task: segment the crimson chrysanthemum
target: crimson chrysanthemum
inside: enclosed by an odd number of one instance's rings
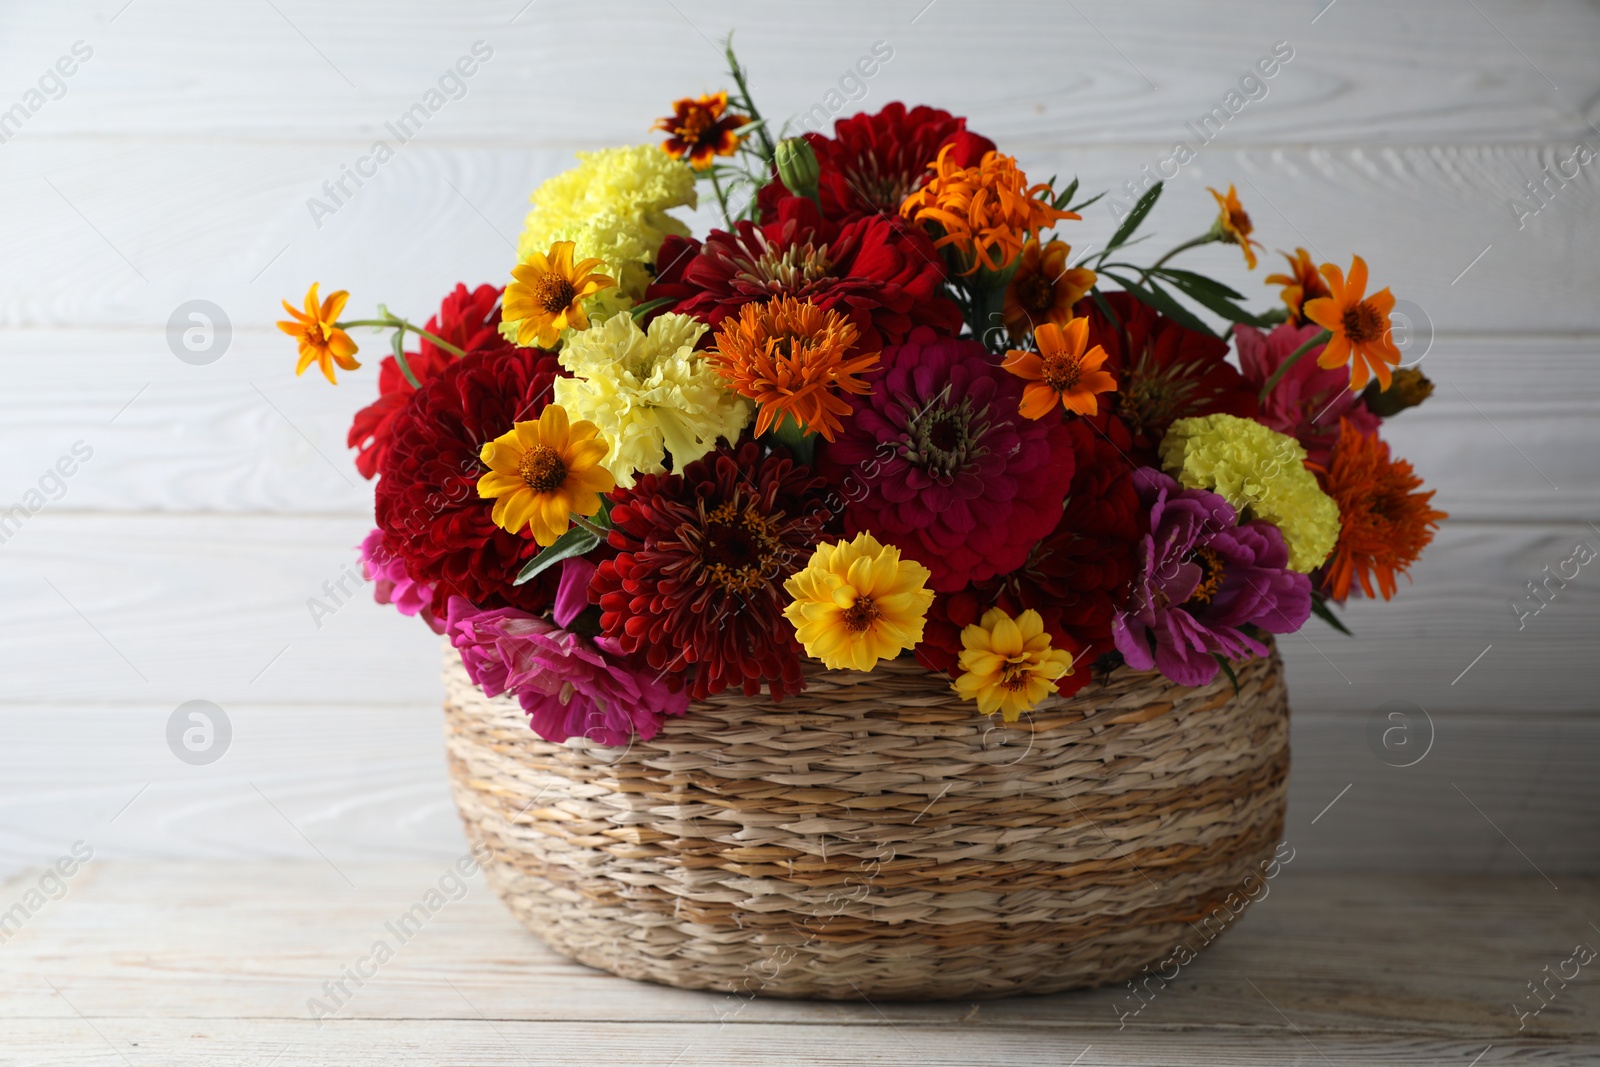
[[[652,669],[667,673],[697,700],[735,685],[754,696],[765,682],[774,700],[803,688],[801,650],[792,625],[784,617],[783,582],[805,564],[831,515],[821,494],[823,482],[780,450],[763,458],[760,446],[749,441],[737,449],[722,448],[678,473],[642,476],[633,488],[614,491],[609,542],[617,557],[602,563],[591,581],[591,596],[601,607],[601,629],[627,652],[641,654]]]
[[[671,298],[674,302],[661,310],[694,315],[714,328],[746,304],[786,295],[844,315],[858,331],[858,348],[870,352],[901,341],[914,326],[928,325],[953,334],[961,325],[961,311],[940,291],[946,272],[929,239],[896,219],[873,216],[839,225],[823,220],[810,200],[793,196],[783,202],[778,219],[761,227],[741,219],[732,233],[715,229],[704,243],[668,236],[658,256],[658,280],[647,290],[646,299]]]
[[[863,113],[836,120],[833,138],[817,133],[804,134],[819,165],[818,196],[824,217],[840,222],[871,215],[895,216],[906,197],[932,177],[928,168],[945,145],[954,144],[953,155],[961,166],[973,165],[996,146],[988,138],[966,131],[966,120],[934,107],[919,106],[908,109],[902,102],[891,102],[876,114]],[[780,181],[774,181],[763,187],[757,199],[763,223],[776,219],[780,202],[791,194]]]
[[[930,587],[943,593],[1021,566],[1030,548],[1056,525],[1074,467],[1070,437],[1059,410],[1033,421],[1018,413],[1024,382],[1000,368],[979,342],[944,337],[920,327],[901,345],[884,351],[881,365],[866,377],[872,391],[859,402],[835,443],[819,446],[819,460],[835,485],[844,485],[846,531],[852,535],[864,529],[931,569]]]
[[[1112,622],[1138,569],[1142,511],[1125,453],[1132,440],[1125,426],[1113,416],[1069,420],[1076,468],[1062,515],[1054,530],[1036,545],[1019,568],[958,591],[936,597],[916,652],[924,666],[953,673],[962,650],[961,629],[978,621],[987,609],[997,606],[1013,617],[1028,609],[1039,612],[1054,647],[1070,650],[1078,665],[1073,673],[1056,680],[1057,691],[1069,696],[1091,681],[1090,667],[1098,656],[1113,650]]]
[[[537,613],[551,605],[560,571],[553,567],[525,585],[512,585],[518,573],[540,548],[530,534],[514,534],[497,527],[492,518],[494,501],[478,497],[477,480],[488,468],[480,459],[481,448],[519,423],[537,419],[550,399],[552,382],[563,373],[555,356],[534,348],[471,352],[428,380],[393,418],[376,492],[376,514],[386,550],[401,559],[413,581],[435,584],[432,610],[443,614],[451,594],[462,596],[481,608],[510,606]]]
[[[442,303],[439,312],[426,323],[426,330],[468,353],[476,351],[510,351],[513,346],[499,334],[500,311],[498,305],[501,289],[485,284],[470,291],[460,282]],[[392,355],[382,359],[379,375],[379,395],[376,401],[356,413],[347,437],[347,447],[360,449],[354,462],[362,476],[371,479],[377,474],[389,445],[391,422],[415,390]],[[417,352],[407,353],[407,363],[419,383],[427,383],[455,358],[423,336]]]
[[[1108,357],[1103,367],[1118,382],[1118,400],[1115,410],[1134,435],[1130,453],[1141,465],[1155,462],[1155,450],[1169,424],[1180,418],[1220,413],[1253,418],[1257,412],[1257,395],[1239,371],[1226,362],[1228,344],[1221,339],[1190,329],[1161,314],[1126,293],[1116,292],[1103,296],[1116,319],[1113,323],[1094,301],[1083,300],[1078,310],[1090,319],[1088,345],[1103,345]]]

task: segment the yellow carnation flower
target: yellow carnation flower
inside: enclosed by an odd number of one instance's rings
[[[961,636],[964,648],[958,660],[963,672],[952,687],[962,698],[976,701],[982,714],[1001,713],[1004,721],[1015,721],[1023,711],[1032,710],[1054,690],[1056,680],[1073,672],[1073,657],[1065,649],[1052,649],[1050,634],[1044,630],[1041,616],[1030,608],[1014,619],[1000,608],[989,608],[978,623],[964,627]]]
[[[577,258],[599,258],[618,280],[621,295],[637,302],[652,278],[645,265],[652,263],[666,235],[690,236],[687,224],[667,214],[669,208],[697,206],[694,173],[652,144],[577,153],[580,165],[546,180],[531,196],[533,206],[518,244],[519,257],[526,259],[535,252],[544,252],[556,241],[574,241]]]
[[[1254,420],[1223,414],[1175,420],[1159,447],[1163,468],[1185,487],[1208,489],[1223,497],[1247,519],[1263,519],[1281,530],[1289,550],[1291,569],[1308,573],[1323,563],[1336,544],[1340,529],[1339,507],[1319,486],[1314,475],[1305,467],[1306,450],[1293,438],[1272,430]]]
[[[818,545],[806,567],[786,580],[785,588],[794,599],[784,610],[807,654],[819,659],[827,668],[869,671],[882,659],[891,659],[921,641],[925,617],[935,594],[924,586],[931,572],[919,563],[901,559],[898,547],[881,544],[865,531],[851,541]]]
[[[720,437],[733,442],[752,418],[753,404],[734,393],[694,345],[708,327],[692,317],[671,313],[656,316],[646,334],[629,314],[619,314],[591,328],[569,334],[558,359],[575,377],[555,380],[554,399],[574,416],[594,423],[612,448],[603,463],[621,486],[633,487],[636,474],[662,472],[666,453],[670,453],[676,470],[712,451]]]

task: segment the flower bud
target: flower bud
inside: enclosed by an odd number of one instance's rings
[[[1434,388],[1433,383],[1414,367],[1394,369],[1390,389],[1381,390],[1377,381],[1373,380],[1363,392],[1363,400],[1370,411],[1380,417],[1387,418],[1409,408],[1418,406],[1432,394]]]
[[[807,197],[815,201],[818,197],[818,182],[820,175],[820,167],[813,149],[802,136],[781,140],[776,147],[774,159],[780,178],[785,186],[795,195]]]

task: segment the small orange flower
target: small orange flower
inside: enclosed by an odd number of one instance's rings
[[[1279,251],[1289,264],[1289,272],[1270,275],[1265,278],[1265,284],[1282,286],[1281,296],[1298,326],[1307,324],[1302,307],[1306,302],[1331,295],[1306,249],[1297,247],[1294,256]]]
[[[1041,324],[1033,333],[1039,352],[1010,350],[1002,364],[1004,369],[1028,381],[1018,412],[1031,419],[1043,418],[1059,403],[1068,411],[1087,416],[1098,414],[1098,402],[1096,394],[1116,390],[1117,383],[1111,374],[1100,369],[1107,357],[1105,350],[1097,344],[1086,352],[1089,324],[1085,317],[1068,321],[1064,328],[1052,323]]]
[[[1432,540],[1439,523],[1449,516],[1430,507],[1434,492],[1416,492],[1423,483],[1407,461],[1391,459],[1388,445],[1375,436],[1361,433],[1347,420],[1341,420],[1340,439],[1327,470],[1316,470],[1324,489],[1339,507],[1341,527],[1337,543],[1323,570],[1323,589],[1334,599],[1343,603],[1356,581],[1367,598],[1389,599],[1397,592],[1396,573],[1405,574]]]
[[[283,306],[293,320],[277,322],[278,329],[298,340],[299,361],[296,370],[297,375],[302,374],[313,362],[317,363],[328,381],[335,384],[334,364],[347,371],[359,368],[360,364],[353,357],[359,348],[345,330],[337,326],[337,320],[348,300],[348,291],[336,291],[319,303],[317,283],[313,283],[305,298],[303,312],[282,301]]]
[[[1328,284],[1330,296],[1307,301],[1303,306],[1303,315],[1332,334],[1317,363],[1326,370],[1351,363],[1351,389],[1358,391],[1366,385],[1370,374],[1376,376],[1382,388],[1387,389],[1392,379],[1391,368],[1399,364],[1401,355],[1392,338],[1390,317],[1396,300],[1387,288],[1364,298],[1368,277],[1367,266],[1361,256],[1354,256],[1348,280],[1333,263],[1322,264],[1321,271]]]
[[[950,157],[954,145],[946,145],[930,168],[935,173],[925,186],[905,198],[900,214],[916,222],[935,222],[944,232],[934,240],[936,247],[951,245],[973,260],[964,274],[974,274],[980,266],[996,273],[1010,266],[1022,254],[1024,241],[1038,236],[1040,230],[1064,219],[1080,219],[1080,215],[1051,207],[1049,185],[1042,183],[1029,186],[1015,159],[992,150],[984,154],[978,166],[958,167]]]
[[[818,432],[830,443],[841,428],[839,417],[850,414],[853,406],[840,395],[861,395],[869,392],[869,385],[855,376],[877,365],[878,352],[849,356],[858,336],[857,328],[836,311],[820,309],[812,303],[784,296],[769,302],[744,304],[737,318],[728,317],[719,328],[715,347],[706,357],[734,390],[758,404],[757,434],[765,433],[772,425],[791,415],[805,432]]]
[[[1058,239],[1043,244],[1035,237],[1024,245],[1016,272],[1006,292],[1002,314],[1004,324],[1013,339],[1022,343],[1038,325],[1046,322],[1064,327],[1072,318],[1074,305],[1096,285],[1098,275],[1090,269],[1069,267],[1071,247]]]
[[[536,252],[512,269],[513,281],[506,287],[503,298],[503,321],[515,330],[515,343],[523,348],[535,344],[548,349],[554,348],[564,328],[588,329],[589,321],[581,301],[601,290],[616,286],[614,278],[592,272],[603,263],[595,257],[574,262],[574,241],[556,241],[547,254]]]
[[[748,123],[749,119],[741,115],[726,112],[728,101],[726,91],[694,98],[688,97],[673,102],[674,114],[657,120],[653,128],[671,134],[661,147],[674,159],[687,159],[696,170],[705,170],[712,165],[716,156],[732,156],[738,148],[741,138],[736,131]]]
[[[1220,208],[1215,228],[1224,242],[1238,244],[1242,249],[1249,269],[1254,270],[1258,264],[1253,247],[1264,247],[1258,242],[1251,240],[1250,235],[1254,229],[1249,215],[1244,210],[1234,187],[1231,183],[1227,195],[1209,188]]]

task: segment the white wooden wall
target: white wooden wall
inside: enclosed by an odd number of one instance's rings
[[[1344,263],[1354,251],[1431,322],[1434,400],[1387,428],[1453,517],[1397,602],[1351,610],[1352,640],[1316,622],[1286,643],[1296,717],[1291,837],[1308,866],[1548,873],[1600,870],[1600,564],[1590,565],[1520,631],[1511,603],[1583,541],[1600,550],[1600,259],[1597,161],[1532,203],[1525,184],[1600,141],[1600,9],[1581,0],[1225,0],[812,2],[803,4],[526,0],[75,0],[46,4],[0,3],[0,110],[10,106],[80,40],[93,54],[0,150],[0,509],[18,502],[80,440],[94,455],[0,549],[0,868],[51,859],[82,837],[102,856],[449,857],[461,848],[442,773],[436,638],[363,597],[316,626],[305,602],[342,573],[370,522],[370,494],[342,447],[349,415],[375,392],[370,368],[337,387],[293,375],[293,345],[272,328],[279,296],[298,296],[312,279],[423,319],[451,284],[504,280],[529,191],[583,148],[643,140],[671,97],[724,86],[716,42],[734,26],[759,99],[776,119],[818,105],[878,40],[894,52],[849,111],[903,99],[962,111],[1038,176],[1079,174],[1085,189],[1116,188],[1158,163],[1277,41],[1295,56],[1170,185],[1154,222],[1156,250],[1205,228],[1215,210],[1204,187],[1236,183],[1270,249],[1302,246]],[[305,205],[479,40],[494,54],[412,142],[319,228]],[[234,726],[230,751],[209,767],[182,764],[165,745],[167,716],[193,698],[222,705]],[[177,306],[196,298],[222,306],[234,330],[226,355],[206,366],[175,359],[164,326]],[[1415,767],[1389,767],[1367,741],[1369,717],[1392,700],[1427,709],[1433,745]],[[1195,253],[1192,264],[1272,302],[1229,247]],[[1068,235],[1079,249],[1106,239],[1114,222],[1098,205]]]

